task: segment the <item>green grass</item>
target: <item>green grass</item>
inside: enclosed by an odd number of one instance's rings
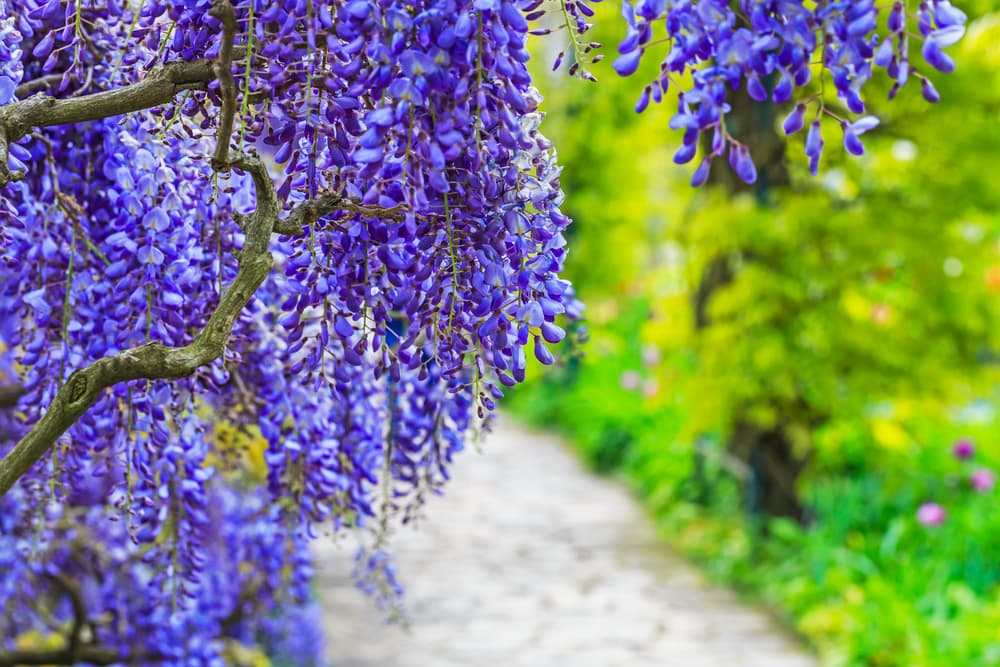
[[[995,466],[998,452],[988,444],[993,423],[980,428],[980,451],[975,462],[958,462],[950,455],[956,424],[917,420],[913,428],[922,444],[915,453],[886,457],[870,442],[870,460],[852,461],[850,471],[828,465],[808,478],[801,489],[813,518],[805,528],[786,520],[770,521],[766,532],[743,511],[741,483],[710,455],[697,475],[693,445],[683,439],[684,419],[678,407],[662,396],[643,399],[641,390],[622,388],[622,373],[641,367],[638,350],[629,348],[626,337],[593,341],[605,354],[582,358],[516,391],[508,405],[523,419],[560,430],[596,470],[621,475],[658,521],[665,541],[701,567],[712,577],[771,607],[814,649],[825,667],[988,667],[1000,664],[1000,519],[995,492],[980,495],[967,486],[968,472],[977,465]],[[925,527],[916,521],[916,508],[928,499],[945,505],[949,516],[943,526]],[[622,331],[629,327],[625,313]]]

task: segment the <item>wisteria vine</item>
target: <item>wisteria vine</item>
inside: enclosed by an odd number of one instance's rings
[[[694,161],[702,143],[706,144],[691,180],[696,187],[707,182],[713,160],[726,156],[734,172],[746,183],[756,182],[757,170],[747,145],[729,132],[726,123],[733,91],[742,89],[754,102],[794,103],[782,126],[789,136],[808,126],[805,149],[810,171],[816,175],[824,149],[823,119],[838,124],[846,151],[856,156],[865,153],[861,136],[879,125],[877,117],[866,114],[865,87],[878,69],[883,69],[891,80],[890,99],[910,81],[918,79],[924,99],[935,104],[941,98],[928,75],[931,70],[946,74],[954,70],[955,62],[944,50],[964,37],[967,15],[947,0],[924,0],[915,8],[902,0],[892,2],[825,0],[807,3],[800,0],[639,0],[622,4],[628,32],[618,47],[614,68],[622,77],[634,74],[646,53],[664,53],[657,78],[643,88],[635,107],[640,112],[662,99],[670,87],[678,88],[678,110],[671,120],[671,128],[683,131],[683,140],[673,159],[680,165]],[[922,62],[917,65],[910,56],[918,44]],[[828,84],[836,100],[825,94]],[[880,25],[879,13],[888,16]]]
[[[587,79],[599,45],[584,41],[593,11],[585,0],[552,4],[534,0],[287,0],[109,0],[0,0],[0,664],[221,663],[243,647],[264,645],[305,665],[317,660],[318,642],[290,649],[281,622],[308,612],[309,538],[322,530],[360,529],[371,538],[357,558],[359,584],[379,594],[399,591],[385,542],[393,520],[412,521],[429,495],[439,492],[467,435],[493,412],[505,389],[525,379],[529,355],[547,365],[566,334],[559,321],[581,313],[571,285],[561,277],[567,225],[554,149],[540,132],[540,98],[526,69],[528,34],[549,34],[553,11],[570,38],[571,72]],[[748,149],[726,132],[727,89],[743,86],[754,100],[788,101],[813,78],[832,80],[851,122],[818,93],[798,102],[785,124],[789,134],[802,128],[810,105],[818,109],[805,145],[814,171],[822,151],[819,118],[840,119],[849,151],[862,151],[859,135],[877,124],[865,112],[860,90],[878,65],[901,86],[918,77],[928,100],[938,93],[908,58],[915,20],[925,62],[945,73],[955,66],[943,49],[961,38],[965,16],[945,1],[923,3],[913,16],[896,2],[885,40],[878,37],[875,2],[639,2],[624,7],[629,30],[615,68],[627,76],[656,44],[668,44],[661,77],[643,90],[640,111],[686,73],[693,77],[672,124],[686,133],[676,161],[693,160],[702,134],[712,141],[693,182],[705,182],[711,160],[728,150],[731,164],[748,183],[756,173]],[[39,633],[58,639],[55,650],[24,645]],[[667,41],[653,37],[662,22]]]
[[[374,540],[358,578],[394,581],[383,548],[391,516],[411,520],[429,494],[438,492],[467,432],[491,413],[504,388],[524,379],[527,353],[551,364],[550,346],[565,337],[555,318],[579,310],[570,285],[558,276],[565,254],[558,173],[551,146],[539,132],[538,98],[525,68],[528,24],[516,2],[204,1],[94,4],[80,0],[5,0],[1,9],[0,119],[2,380],[18,387],[16,410],[3,412],[0,477],[4,513],[0,549],[9,563],[1,580],[0,664],[18,657],[19,640],[51,614],[67,645],[53,663],[216,662],[230,644],[267,631],[268,610],[306,603],[311,568],[305,539],[324,528],[369,528]],[[265,501],[239,473],[245,454],[220,456],[219,431],[224,425],[258,447]],[[76,606],[85,606],[86,623],[105,618],[83,636],[75,631]],[[125,582],[92,567],[97,548]],[[73,580],[79,594],[66,595],[52,574]],[[76,540],[78,525],[95,539]],[[232,617],[241,605],[254,612]]]

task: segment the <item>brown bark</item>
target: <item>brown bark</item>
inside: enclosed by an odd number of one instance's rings
[[[751,471],[748,492],[748,501],[752,511],[768,516],[790,518],[800,522],[805,519],[805,509],[800,501],[797,489],[798,481],[808,462],[796,452],[787,429],[784,425],[763,429],[749,421],[741,419],[734,425],[729,442],[729,449],[734,456],[747,463]]]
[[[24,389],[19,385],[2,385],[0,388],[0,409],[7,409],[15,407],[20,398],[24,394]]]
[[[0,654],[0,667],[25,667],[51,665],[64,665],[87,664],[103,666],[118,664],[129,664],[135,661],[159,660],[159,656],[135,656],[102,646],[84,645],[78,648],[74,654],[69,647],[60,649],[48,650],[21,650]]]
[[[767,200],[768,192],[773,188],[789,185],[790,179],[785,160],[786,140],[775,131],[776,107],[767,101],[763,103],[752,100],[744,90],[732,92],[730,98],[732,110],[726,118],[727,128],[732,135],[749,148],[758,170],[758,181],[751,185],[744,184],[729,167],[712,169],[710,183],[721,186],[732,192],[753,192],[762,203]]]
[[[0,463],[0,495],[4,494],[108,388],[118,383],[141,379],[167,379],[185,377],[222,355],[237,317],[270,272],[273,261],[269,248],[269,240],[280,209],[273,184],[263,164],[257,159],[241,158],[232,165],[250,172],[257,188],[257,209],[244,223],[246,242],[239,256],[239,268],[236,276],[203,330],[190,345],[173,349],[154,342],[101,359],[71,375],[41,419]]]
[[[234,167],[250,173],[256,192],[257,207],[251,215],[238,218],[247,238],[238,256],[238,272],[206,325],[190,345],[170,348],[155,342],[98,360],[71,375],[43,416],[0,463],[0,496],[4,495],[31,466],[113,385],[139,379],[174,379],[187,376],[221,356],[240,313],[269,274],[274,260],[269,250],[271,233],[298,235],[319,218],[337,211],[398,218],[401,210],[364,205],[331,192],[297,206],[284,220],[278,218],[283,207],[265,166],[257,158],[240,155],[231,160],[229,147],[236,109],[236,88],[229,70],[235,52],[232,44],[236,29],[235,17],[228,0],[215,0],[212,11],[223,23],[224,42],[218,59],[168,63],[152,72],[145,80],[122,88],[69,99],[57,99],[40,94],[0,109],[0,186],[24,176],[6,169],[8,142],[16,141],[35,128],[82,122],[121,115],[166,104],[180,91],[207,87],[208,83],[219,77],[221,106],[216,150],[211,162],[215,171],[227,172]]]

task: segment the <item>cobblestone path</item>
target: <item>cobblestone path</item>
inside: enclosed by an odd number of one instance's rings
[[[783,633],[766,614],[740,604],[732,594],[706,585],[696,571],[661,545],[651,522],[620,485],[589,475],[555,438],[522,429],[505,417],[483,444],[460,456],[445,495],[429,502],[426,519],[418,530],[401,529],[390,540],[405,587],[410,629],[382,625],[372,602],[353,588],[350,578],[350,547],[323,542],[318,551],[318,584],[324,607],[330,659],[335,667],[814,667],[816,662]]]

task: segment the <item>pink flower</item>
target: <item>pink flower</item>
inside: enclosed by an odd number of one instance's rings
[[[986,469],[978,469],[971,474],[970,479],[970,484],[975,491],[982,493],[986,493],[992,490],[996,483],[996,475],[992,470]]]
[[[975,448],[973,442],[969,439],[961,439],[956,441],[953,447],[953,452],[956,458],[960,460],[967,460],[972,458],[975,452]]]
[[[629,369],[621,374],[619,381],[622,388],[627,391],[636,391],[640,386],[641,382],[641,378],[638,372]]]
[[[927,502],[920,506],[917,512],[917,520],[922,524],[926,526],[935,526],[943,524],[946,519],[946,513],[943,507],[937,503]]]

